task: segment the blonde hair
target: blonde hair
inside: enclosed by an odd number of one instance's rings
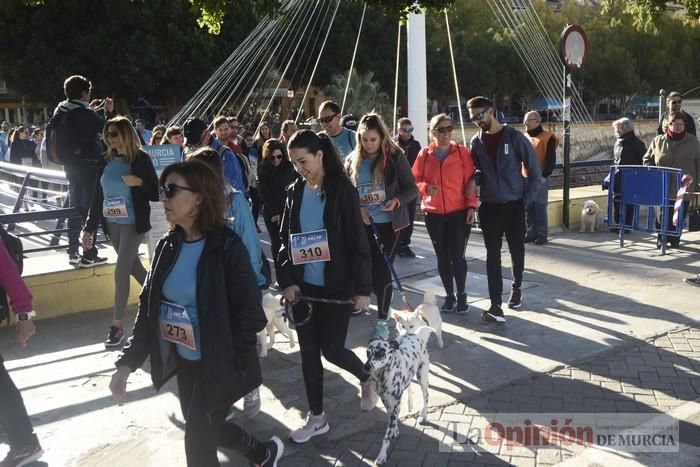
[[[124,153],[121,154],[126,162],[131,164],[135,161],[138,153],[141,148],[141,142],[130,120],[124,116],[118,116],[108,120],[105,124],[102,137],[104,141],[109,141],[106,134],[111,130],[116,131],[120,136],[123,142]],[[115,149],[108,145],[108,149],[106,155],[107,160],[111,160],[117,154]]]
[[[381,140],[380,154],[373,163],[372,172],[372,184],[373,188],[377,186],[379,181],[383,179],[383,171],[387,160],[394,152],[403,152],[402,150],[392,138],[384,122],[379,114],[372,112],[363,116],[360,120],[358,124],[356,137],[357,141],[356,148],[351,157],[352,182],[357,187],[361,165],[365,152],[361,140],[361,136],[365,131],[372,130],[377,131],[380,136]]]

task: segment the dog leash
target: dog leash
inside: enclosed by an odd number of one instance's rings
[[[345,300],[321,298],[312,297],[301,295],[296,296],[297,302],[292,303],[282,297],[281,303],[284,307],[284,313],[286,318],[295,329],[305,325],[310,321],[313,313],[313,303],[322,303],[343,305],[354,304],[353,300]],[[308,305],[308,314],[301,322],[294,321],[292,307],[299,302],[306,302]]]
[[[382,254],[386,264],[401,295],[404,306],[408,311],[413,312],[414,308],[409,302],[398,275],[396,272],[389,254],[385,248],[378,230],[372,217],[373,216],[369,216],[370,221],[370,225],[372,229],[374,239]]]

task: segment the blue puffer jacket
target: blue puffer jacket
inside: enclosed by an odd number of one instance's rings
[[[481,131],[472,137],[470,144],[470,150],[477,168],[481,171],[480,182],[480,200],[484,203],[503,203],[523,199],[526,206],[534,200],[542,182],[542,172],[532,145],[522,133],[512,127],[504,126],[502,135],[497,154],[497,167],[494,166],[483,142]],[[522,175],[521,163],[527,168],[529,176],[526,180]]]

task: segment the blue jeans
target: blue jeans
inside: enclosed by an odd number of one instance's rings
[[[548,235],[548,222],[547,213],[549,180],[545,178],[535,198],[534,202],[527,206],[527,223],[526,238],[531,239],[542,238],[546,239]]]

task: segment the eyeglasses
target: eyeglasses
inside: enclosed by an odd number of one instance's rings
[[[106,132],[106,136],[110,138],[115,138],[119,137],[119,133],[118,132],[108,131],[110,132]]]
[[[175,184],[168,184],[161,187],[158,194],[163,194],[168,199],[172,199],[177,194],[178,190],[183,190],[195,193],[196,191],[188,187],[183,186]]]
[[[330,122],[340,114],[336,113],[335,114],[324,117],[319,117],[318,121],[323,124],[331,123]]]
[[[400,128],[400,132],[401,131],[408,133],[412,133],[414,130],[414,128],[412,127],[407,127],[405,128]]]
[[[453,132],[453,126],[449,125],[451,126],[436,127],[435,130],[436,131],[441,134]]]
[[[476,114],[472,117],[470,119],[471,122],[477,122],[483,119],[489,109],[490,108],[487,108]]]
[[[276,160],[282,160],[284,156],[283,154],[273,154],[272,156],[271,154],[271,159]]]

